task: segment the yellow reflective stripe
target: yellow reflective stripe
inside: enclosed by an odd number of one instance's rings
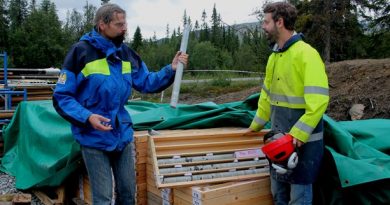
[[[256,117],[252,120],[255,122],[260,125],[264,126],[264,125],[268,122],[262,119],[257,116],[254,116]]]
[[[131,62],[127,61],[122,61],[122,74],[129,73],[131,73]]]
[[[269,91],[263,83],[262,88],[266,93],[269,97],[270,96],[270,92]]]
[[[313,132],[314,128],[305,123],[304,123],[300,121],[298,121],[297,123],[296,121],[295,127],[296,127],[305,132],[308,134],[311,134]]]
[[[305,86],[304,91],[305,94],[319,94],[329,96],[329,89],[327,88],[316,86]]]
[[[284,103],[293,104],[305,104],[305,99],[302,97],[296,97],[283,95],[271,94],[271,101],[286,102]]]
[[[97,74],[110,75],[110,72],[108,63],[106,59],[104,58],[102,59],[98,59],[94,61],[92,61],[86,64],[84,68],[81,71],[85,77],[86,77],[92,74]]]

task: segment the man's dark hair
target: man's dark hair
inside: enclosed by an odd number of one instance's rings
[[[281,17],[284,21],[284,25],[286,29],[290,30],[294,30],[294,25],[297,18],[297,11],[295,7],[291,4],[284,2],[277,2],[273,3],[267,4],[263,11],[265,13],[270,13],[272,14],[272,18],[275,22],[276,21]]]
[[[94,26],[97,27],[99,23],[100,19],[101,20],[106,24],[110,23],[113,19],[114,14],[117,13],[122,13],[126,15],[126,12],[122,8],[115,4],[107,3],[105,4],[103,4],[97,11],[94,18]]]

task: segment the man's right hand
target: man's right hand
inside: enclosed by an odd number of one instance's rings
[[[102,131],[109,131],[113,129],[110,123],[110,119],[109,119],[97,114],[92,114],[88,119],[89,122],[94,129]]]

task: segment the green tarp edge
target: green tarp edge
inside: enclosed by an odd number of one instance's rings
[[[4,153],[1,170],[16,177],[16,188],[21,189],[28,189],[33,187],[52,186],[60,185],[67,176],[78,168],[81,163],[81,158],[79,152],[79,145],[74,141],[70,131],[70,125],[55,112],[51,101],[32,101],[20,103],[10,123],[3,129],[4,147]],[[325,138],[326,150],[331,156],[328,160],[332,161],[335,165],[337,177],[340,187],[346,188],[369,183],[390,179],[390,120],[384,119],[377,119],[353,121],[337,122],[325,115]],[[135,130],[153,129],[157,130],[168,129],[191,129],[221,127],[248,127],[256,111],[258,94],[249,97],[244,101],[221,104],[216,104],[212,102],[207,102],[194,105],[179,105],[176,109],[172,108],[167,104],[153,103],[141,101],[129,102],[126,108],[132,117]]]

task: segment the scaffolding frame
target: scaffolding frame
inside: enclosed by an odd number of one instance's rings
[[[12,97],[13,95],[20,96],[18,95],[23,95],[23,101],[27,101],[27,91],[24,87],[23,91],[17,91],[13,90],[13,88],[9,86],[8,81],[8,57],[6,52],[1,52],[0,55],[3,59],[3,77],[0,81],[0,82],[3,86],[3,88],[0,88],[0,96],[4,101],[4,108],[3,106],[1,110],[0,108],[0,113],[7,113],[14,112],[14,110],[12,106]],[[1,117],[0,120],[0,124],[8,123],[11,120],[6,118]]]

